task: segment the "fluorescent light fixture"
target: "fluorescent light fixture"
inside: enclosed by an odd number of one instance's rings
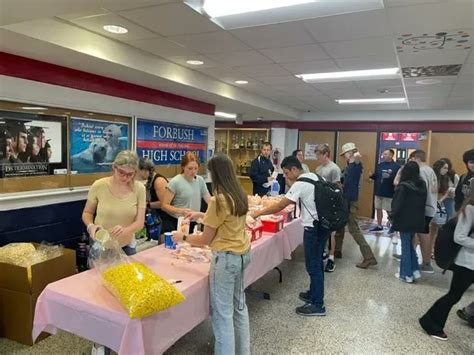
[[[373,98],[369,99],[346,99],[334,100],[339,104],[390,104],[405,103],[407,102],[405,98]]]
[[[195,66],[202,65],[205,63],[203,61],[197,60],[187,60],[186,63],[192,65],[197,65]]]
[[[104,25],[103,28],[106,31],[115,34],[124,34],[128,33],[128,29],[122,26],[116,25]]]
[[[233,113],[220,112],[216,111],[215,114],[216,117],[227,118],[231,119],[235,119],[237,118],[237,114]]]
[[[235,83],[241,85],[249,84],[248,83],[248,81],[244,80],[236,80]]]
[[[305,74],[299,74],[295,76],[300,78],[306,82],[329,82],[344,81],[359,80],[376,79],[399,78],[399,67],[394,67],[392,68],[373,69],[365,70],[344,71],[336,72],[317,73]]]
[[[41,107],[29,106],[20,107],[23,109],[28,110],[47,110],[47,108]]]
[[[221,17],[246,13],[267,10],[284,7],[289,7],[297,5],[315,2],[320,0],[238,0],[234,1],[212,0],[205,0],[203,7],[204,11],[212,18],[216,18]]]

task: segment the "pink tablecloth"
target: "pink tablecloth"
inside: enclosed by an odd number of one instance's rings
[[[102,285],[99,274],[94,270],[84,272],[48,285],[37,301],[33,331],[33,339],[43,331],[55,334],[58,328],[107,346],[120,354],[161,354],[180,338],[209,316],[209,297],[208,284],[209,264],[189,263],[173,258],[168,250],[161,246],[146,250],[133,257],[142,262],[165,279],[178,279],[184,281],[176,285],[186,298],[181,304],[143,319],[130,319],[118,302]],[[291,259],[291,252],[302,242],[303,230],[299,219],[286,225],[283,230],[275,234],[265,233],[263,237],[251,245],[252,260],[246,270],[245,279],[246,287],[257,280],[278,265],[285,259]]]

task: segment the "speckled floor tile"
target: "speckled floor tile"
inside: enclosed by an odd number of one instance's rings
[[[434,275],[425,275],[415,284],[406,284],[395,279],[394,275],[398,270],[398,262],[391,257],[394,247],[388,237],[367,236],[380,264],[368,270],[357,269],[355,265],[360,259],[360,252],[351,237],[347,236],[344,242],[343,259],[336,259],[337,266],[334,273],[326,274],[326,317],[302,317],[295,314],[294,309],[301,304],[297,294],[308,287],[308,278],[304,268],[302,248],[296,250],[292,261],[284,262],[281,267],[284,277],[282,284],[278,284],[277,272],[270,272],[254,285],[255,289],[271,292],[271,301],[247,297],[250,316],[253,354],[458,354],[474,354],[474,330],[465,325],[452,311],[445,329],[449,337],[447,342],[433,340],[423,332],[416,321],[431,305],[434,301],[445,293],[449,285],[451,274],[442,275],[438,268]],[[51,337],[30,348],[0,338],[0,354],[84,354],[90,352],[90,342],[64,332]],[[166,355],[183,354],[212,354],[213,342],[211,323],[207,320],[195,328],[167,351]],[[458,305],[462,306],[474,300],[474,290],[472,286]]]

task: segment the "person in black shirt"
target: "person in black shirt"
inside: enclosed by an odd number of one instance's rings
[[[274,170],[273,164],[269,158],[271,153],[272,147],[271,143],[265,141],[261,149],[261,154],[252,161],[249,175],[253,183],[253,195],[258,194],[259,196],[263,196],[267,194],[270,188],[269,184],[273,179],[272,174]]]
[[[460,177],[460,179],[455,191],[455,209],[456,211],[460,209],[465,199],[469,196],[470,192],[470,180],[474,178],[474,149],[471,149],[463,153],[463,162],[465,163],[467,170],[466,174]]]

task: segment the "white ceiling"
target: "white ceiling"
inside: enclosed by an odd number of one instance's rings
[[[474,57],[472,46],[474,31],[473,0],[384,0],[384,9],[236,29],[226,31],[178,0],[0,0],[0,24],[3,28],[1,46],[2,50],[125,80],[133,77],[137,83],[214,103],[221,110],[238,111],[250,120],[261,114],[270,119],[298,118],[300,112],[388,110],[474,109]],[[306,84],[293,75],[303,73],[393,67],[419,67],[462,64],[460,74],[447,76],[436,76],[440,83],[433,85],[420,85],[413,78],[316,84]],[[441,31],[454,36],[444,47],[419,50],[409,46],[398,48],[403,39],[424,35],[433,36]],[[410,104],[340,106],[334,99],[400,97],[406,95]],[[130,29],[126,35],[110,34],[101,28],[106,24],[117,24]],[[52,55],[52,47],[61,46],[68,59]],[[194,67],[185,62],[190,59],[204,60],[205,65]],[[34,40],[35,52],[24,48],[26,39]],[[107,70],[105,65],[111,62],[121,66],[121,71]],[[250,83],[244,86],[235,84],[235,80],[246,80]],[[84,55],[93,58],[84,65]],[[418,40],[430,43],[434,38]]]

